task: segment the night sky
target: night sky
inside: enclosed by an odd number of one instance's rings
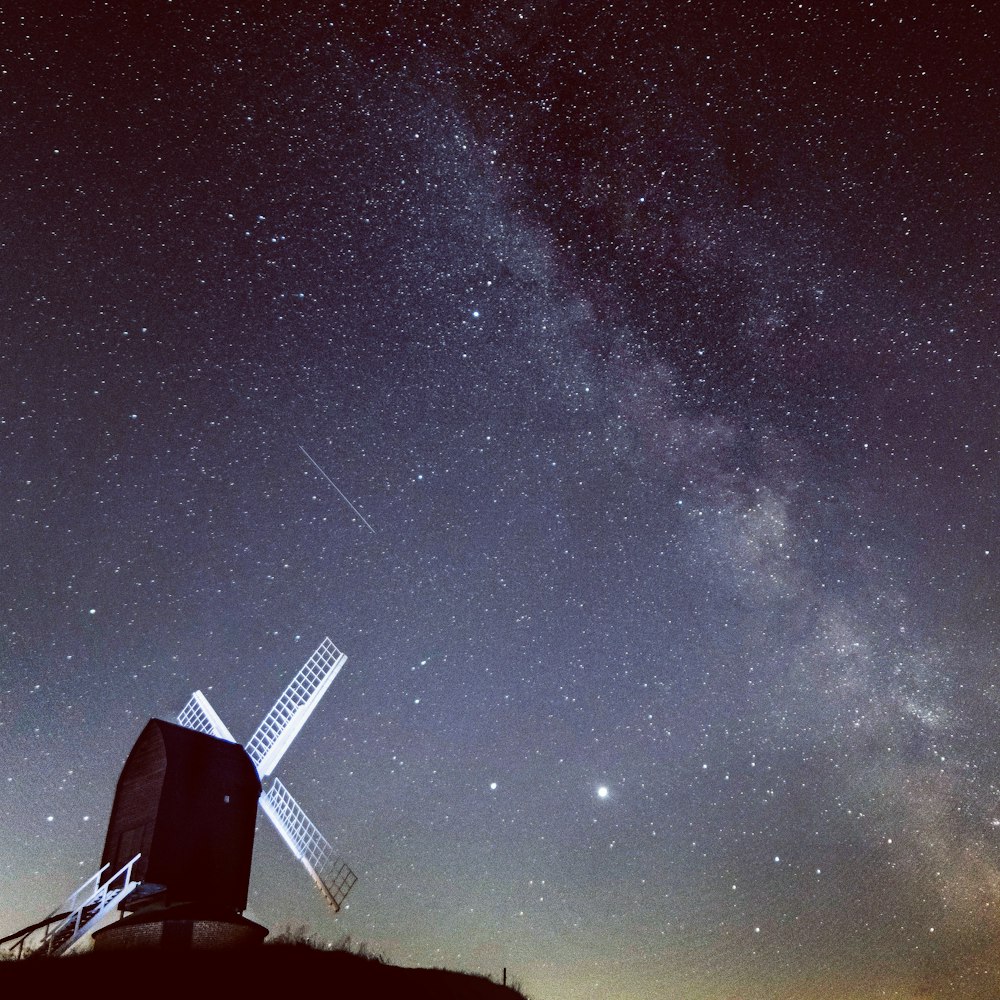
[[[305,925],[320,941],[348,935],[395,962],[514,974],[534,999],[861,1000],[1000,996],[1000,710],[997,513],[1000,19],[988,3],[669,2],[237,4],[233,3],[5,4],[0,25],[0,934],[43,917],[98,866],[117,773],[148,717],[173,718],[197,687],[243,740],[325,635],[350,659],[276,773],[360,876],[347,907],[336,919],[264,819],[260,822],[248,914],[276,931]]]

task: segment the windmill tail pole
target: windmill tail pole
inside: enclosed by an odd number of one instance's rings
[[[59,920],[63,920],[70,916],[70,912],[55,913],[33,924],[27,926],[19,930],[0,939],[0,946],[16,939],[26,937],[31,933]]]

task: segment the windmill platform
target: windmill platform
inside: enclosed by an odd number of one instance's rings
[[[92,938],[95,951],[153,950],[173,952],[206,951],[254,948],[262,944],[268,933],[268,929],[240,915],[207,915],[202,908],[189,905],[174,907],[149,906],[148,910],[136,912],[93,933]]]

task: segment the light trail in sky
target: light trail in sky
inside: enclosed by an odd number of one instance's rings
[[[312,457],[300,443],[299,448],[307,458],[330,484],[370,531],[374,534],[375,530],[368,521],[355,506],[339,488],[329,475],[325,471]]]

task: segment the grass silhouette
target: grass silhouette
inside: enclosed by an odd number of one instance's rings
[[[28,989],[49,996],[57,990],[76,996],[104,995],[113,982],[116,990],[140,989],[145,995],[202,996],[208,991],[246,990],[247,995],[280,994],[294,987],[318,988],[324,995],[333,990],[363,997],[384,997],[405,1000],[528,1000],[517,989],[503,986],[488,977],[438,968],[409,968],[393,965],[361,944],[353,945],[347,937],[331,947],[318,944],[302,930],[288,930],[257,948],[221,951],[168,951],[164,950],[86,951],[57,958],[34,956],[0,962],[0,996],[28,995]]]

